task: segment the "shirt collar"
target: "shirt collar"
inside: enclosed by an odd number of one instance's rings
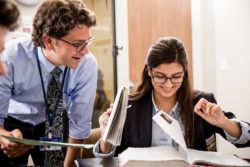
[[[177,117],[178,117],[180,113],[179,108],[180,108],[179,105],[178,101],[177,101],[173,108],[171,110],[169,114],[174,116]],[[155,103],[153,91],[152,89],[152,96],[153,110],[153,115],[157,113],[159,110]]]
[[[45,67],[41,70],[48,72],[49,74],[56,66],[49,61],[47,60],[42,51],[42,48],[40,47],[38,47],[37,52],[40,63]],[[65,68],[65,66],[61,66],[63,65],[59,66],[59,68],[63,71]]]
[[[153,115],[157,113],[159,110],[155,103],[153,91],[152,89],[152,93],[150,94],[152,94],[151,99],[152,97],[153,109]]]

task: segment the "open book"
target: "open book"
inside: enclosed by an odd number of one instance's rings
[[[129,89],[127,86],[122,86],[118,91],[118,92],[115,99],[108,123],[103,135],[103,140],[108,142],[112,144],[112,145],[119,146],[121,142],[122,132],[123,132],[123,128],[125,121],[126,118],[128,101]]]
[[[125,167],[150,167],[152,166],[157,167],[168,166],[183,167],[193,165],[209,165],[235,167],[239,167],[250,166],[250,163],[237,157],[230,153],[220,152],[200,151],[187,148],[180,126],[179,122],[169,115],[161,111],[154,115],[153,119],[178,145],[174,147],[170,146],[165,146],[142,148],[129,148],[123,152],[118,156],[120,166]]]

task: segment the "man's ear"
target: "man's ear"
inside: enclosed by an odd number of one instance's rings
[[[43,38],[43,42],[44,42],[45,49],[52,50],[53,50],[53,39],[50,37],[46,35],[45,35],[41,38]]]

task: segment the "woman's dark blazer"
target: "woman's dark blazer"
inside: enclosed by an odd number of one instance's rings
[[[127,111],[127,115],[123,131],[121,145],[116,148],[115,156],[116,156],[123,151],[129,147],[151,147],[152,129],[152,111],[153,103],[152,105],[151,91],[141,99],[137,101],[128,101],[131,106]],[[218,133],[225,137],[225,133],[222,129],[212,125],[207,122],[200,117],[196,114],[194,114],[194,128],[195,126],[194,132],[195,134],[194,147],[193,149],[206,151],[209,150],[209,151],[216,150],[216,146],[215,133]],[[202,97],[213,103],[216,103],[216,101],[213,94],[211,93],[197,92],[193,100],[193,107]],[[230,119],[235,117],[233,113],[228,112],[224,114]]]

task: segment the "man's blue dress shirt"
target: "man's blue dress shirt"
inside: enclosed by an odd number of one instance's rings
[[[0,126],[3,126],[4,119],[7,115],[21,121],[29,123],[33,125],[37,125],[45,121],[45,112],[46,108],[42,90],[41,80],[36,58],[36,54],[38,54],[45,88],[45,92],[47,92],[47,86],[51,76],[50,72],[56,67],[46,59],[43,54],[40,47],[38,47],[36,52],[34,48],[35,47],[30,39],[26,39],[19,41],[13,41],[8,44],[3,54],[4,58],[9,70],[6,76],[0,76]],[[89,136],[91,127],[91,120],[97,84],[97,69],[98,69],[96,60],[93,55],[87,53],[81,60],[79,66],[75,69],[70,69],[66,77],[63,89],[63,98],[64,108],[68,109],[69,125],[69,136],[73,138],[80,139],[86,138]],[[64,71],[64,65],[59,67]],[[62,81],[63,74],[61,74],[60,78]]]

